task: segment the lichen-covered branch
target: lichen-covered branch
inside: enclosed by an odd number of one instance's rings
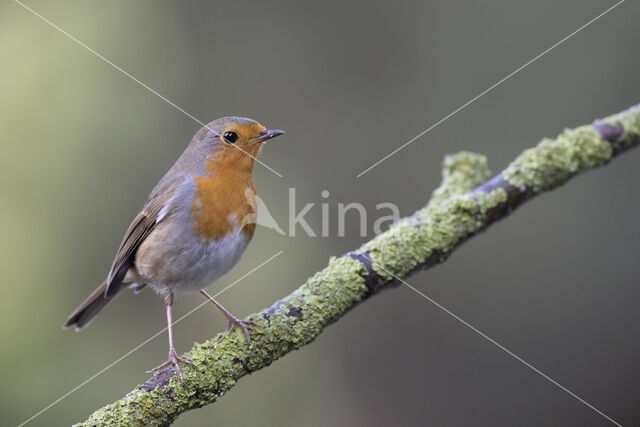
[[[431,267],[444,261],[453,250],[467,239],[503,218],[528,199],[563,184],[578,173],[606,164],[612,157],[640,143],[640,105],[589,125],[565,131],[555,139],[545,139],[535,147],[524,152],[501,173],[491,179],[485,156],[465,152],[445,158],[442,184],[434,193],[428,205],[411,216],[401,220],[357,250],[330,260],[329,265],[293,292],[269,308],[248,317],[256,324],[251,328],[252,342],[248,346],[241,331],[226,335],[221,334],[206,342],[194,346],[185,356],[196,363],[198,370],[185,369],[186,385],[177,379],[172,367],[163,370],[120,400],[96,411],[82,425],[88,426],[137,425],[168,425],[182,413],[214,402],[234,386],[242,376],[267,366],[287,353],[311,342],[329,325],[366,298],[395,284],[392,275],[403,278],[417,270]]]

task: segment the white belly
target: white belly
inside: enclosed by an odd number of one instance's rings
[[[159,292],[169,289],[176,293],[186,293],[198,291],[210,285],[232,269],[240,259],[248,244],[247,238],[240,230],[230,233],[224,238],[210,242],[202,237],[196,235],[192,227],[177,234],[174,230],[159,224],[140,246],[136,255],[135,265],[138,275],[150,286]]]

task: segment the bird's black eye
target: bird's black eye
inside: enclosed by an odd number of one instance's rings
[[[223,134],[223,137],[226,142],[227,142],[232,144],[236,142],[238,138],[238,136],[237,134],[233,132],[228,131]]]

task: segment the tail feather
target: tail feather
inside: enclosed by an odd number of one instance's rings
[[[114,298],[105,298],[105,293],[107,286],[106,282],[104,282],[93,291],[87,298],[69,317],[63,326],[65,328],[75,325],[76,330],[80,330],[87,326],[104,306]]]

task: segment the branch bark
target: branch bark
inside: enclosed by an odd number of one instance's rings
[[[577,174],[605,164],[615,156],[640,143],[640,103],[620,113],[581,127],[566,130],[555,139],[544,139],[536,147],[526,150],[501,173],[491,179],[486,157],[464,151],[444,159],[442,184],[434,192],[427,206],[393,225],[386,231],[356,250],[330,260],[329,265],[293,292],[270,307],[247,317],[256,323],[251,329],[252,339],[248,347],[241,331],[226,335],[221,334],[203,343],[195,345],[185,356],[195,362],[199,371],[185,369],[186,386],[182,384],[171,367],[165,369],[121,399],[96,411],[80,426],[133,425],[169,425],[182,413],[214,402],[221,397],[243,376],[267,366],[289,352],[309,343],[327,327],[356,305],[382,290],[397,285],[392,275],[403,278],[419,270],[430,268],[444,261],[455,248],[496,221],[502,219],[530,198],[561,185]]]

